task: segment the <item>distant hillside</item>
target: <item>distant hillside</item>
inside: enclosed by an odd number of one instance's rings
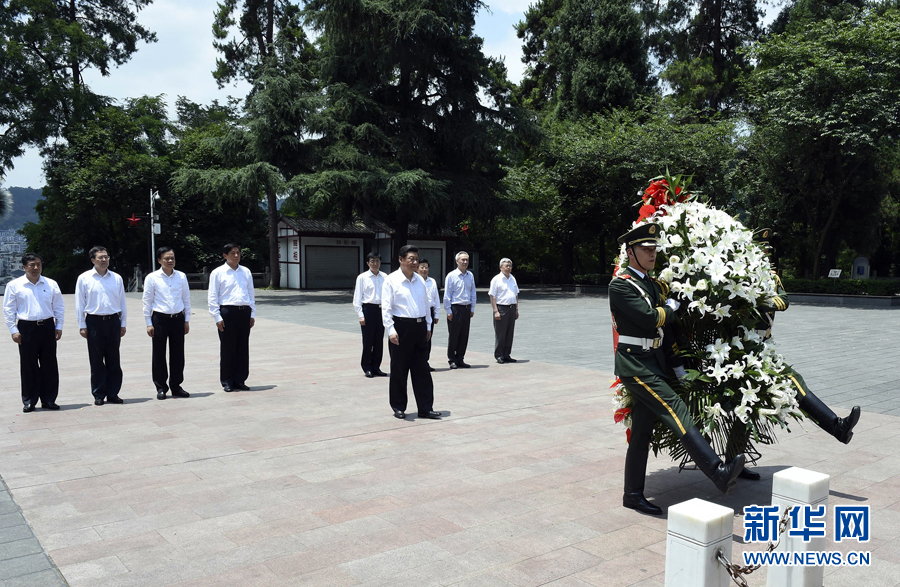
[[[8,217],[0,221],[0,230],[15,229],[21,229],[26,222],[38,222],[38,217],[35,211],[36,202],[41,199],[41,190],[39,189],[16,187],[10,187],[9,190],[13,197],[13,207],[12,214]]]

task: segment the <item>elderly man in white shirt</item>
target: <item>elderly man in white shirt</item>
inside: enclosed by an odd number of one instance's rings
[[[425,282],[416,272],[418,264],[418,247],[405,245],[399,249],[399,260],[400,268],[390,274],[385,280],[381,297],[383,324],[389,335],[391,364],[389,387],[389,401],[396,418],[405,419],[408,399],[407,388],[407,378],[411,375],[419,418],[439,419],[441,414],[433,410],[433,382],[427,363],[427,344],[432,334],[432,323],[429,300]]]
[[[440,296],[435,279],[429,277],[430,267],[430,262],[426,259],[420,259],[417,272],[425,280],[428,291],[432,320],[432,333],[439,321],[438,317],[440,305]],[[432,340],[427,341],[427,358],[430,362],[430,354],[432,346]],[[430,372],[436,371],[428,362]]]
[[[495,338],[494,357],[499,364],[518,362],[510,356],[513,342],[515,323],[519,316],[518,309],[518,301],[519,289],[515,277],[511,274],[512,264],[511,259],[504,258],[499,262],[500,273],[493,278],[490,284],[489,294],[493,311]]]
[[[94,268],[81,274],[76,283],[75,304],[80,336],[86,339],[91,369],[91,387],[95,405],[102,406],[106,402],[116,404],[125,403],[119,396],[123,378],[119,353],[121,338],[125,336],[127,311],[124,284],[120,276],[109,269],[110,257],[106,247],[96,246],[90,250],[89,255]]]
[[[358,316],[361,328],[363,345],[361,361],[361,367],[367,378],[372,378],[376,376],[388,376],[380,368],[383,357],[383,350],[384,328],[381,317],[381,295],[385,278],[384,274],[380,272],[381,259],[378,253],[372,252],[367,255],[366,262],[369,269],[357,277],[353,299],[353,307]]]
[[[239,244],[229,243],[223,247],[222,252],[225,263],[211,272],[208,293],[208,303],[209,311],[216,324],[220,341],[220,382],[225,392],[229,392],[249,389],[245,382],[249,374],[249,342],[250,330],[255,324],[255,294],[252,275],[249,269],[240,265],[241,254]]]
[[[175,270],[175,253],[170,247],[160,247],[157,251],[157,259],[161,268],[149,274],[145,279],[143,295],[143,313],[146,323],[148,336],[152,338],[152,379],[157,391],[157,398],[163,401],[166,397],[166,392],[170,390],[173,397],[189,398],[189,394],[181,387],[184,377],[184,340],[189,331],[191,309],[189,285],[185,273]],[[169,348],[169,370],[166,365],[166,351],[167,343]]]
[[[6,285],[3,301],[4,318],[13,340],[18,346],[20,358],[21,393],[24,413],[34,411],[39,398],[43,409],[58,410],[59,406],[55,403],[58,396],[59,386],[59,377],[55,343],[62,337],[65,309],[60,288],[54,280],[42,276],[42,258],[34,253],[27,253],[21,258],[25,275],[11,281]]]
[[[445,287],[443,304],[447,315],[449,333],[447,355],[450,369],[469,368],[464,359],[467,348],[471,319],[474,315],[474,310],[476,302],[476,291],[473,274],[468,270],[469,256],[466,252],[462,251],[456,254],[457,269],[448,273],[445,279]]]

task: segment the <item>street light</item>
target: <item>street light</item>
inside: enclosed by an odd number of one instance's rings
[[[155,270],[156,266],[155,251],[155,235],[161,233],[161,226],[157,221],[158,219],[155,213],[155,203],[161,199],[158,190],[154,191],[151,187],[150,192],[150,219],[151,241],[151,249],[150,253],[151,261],[151,272]]]

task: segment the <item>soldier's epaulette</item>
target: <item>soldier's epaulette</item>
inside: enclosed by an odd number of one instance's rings
[[[621,279],[631,279],[632,277],[630,274],[626,273],[621,273],[623,274],[618,274],[614,276],[617,277]]]

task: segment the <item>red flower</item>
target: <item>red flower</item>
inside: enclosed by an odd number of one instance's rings
[[[610,387],[611,388],[615,387],[621,384],[622,383],[620,378],[617,377],[616,379]]]
[[[650,217],[650,216],[656,212],[657,209],[654,205],[646,204],[639,209],[639,215],[638,222]]]
[[[614,416],[614,422],[619,423],[623,421],[628,414],[632,412],[631,408],[620,408],[615,411]]]
[[[626,431],[626,442],[630,444],[631,434],[631,428],[628,428]]]

